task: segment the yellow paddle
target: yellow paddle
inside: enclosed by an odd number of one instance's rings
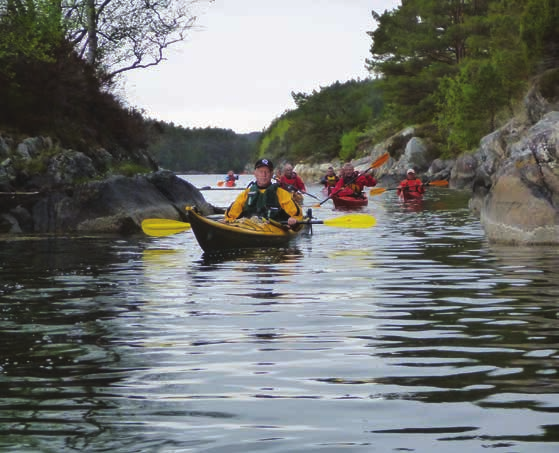
[[[397,187],[395,188],[374,188],[370,190],[369,195],[372,196],[380,195],[381,194],[388,190],[396,190],[399,188]],[[442,187],[444,186],[448,186],[449,182],[446,180],[436,180],[438,181],[433,181],[423,184],[423,186],[438,186]]]
[[[368,228],[372,227],[376,225],[376,218],[370,215],[364,214],[351,214],[330,219],[322,220],[304,220],[298,223],[303,224],[321,224],[332,227],[349,228]]]
[[[369,228],[376,225],[376,220],[373,216],[365,214],[352,214],[324,220],[305,220],[298,222],[301,224],[321,224],[332,227],[349,228]],[[188,230],[192,226],[188,223],[169,219],[144,219],[141,224],[143,232],[150,236],[166,236],[176,234]]]
[[[360,175],[364,174],[383,165],[390,157],[389,153],[386,152],[374,161],[364,172],[360,173]],[[324,203],[337,193],[341,191],[341,189],[337,191],[332,193],[324,200],[317,204],[313,205],[313,207],[318,208]],[[341,187],[344,188],[355,181],[359,175],[354,178],[347,184]]]
[[[146,219],[142,221],[141,227],[144,233],[150,236],[166,236],[175,234],[180,233],[191,228],[189,223],[168,219]]]

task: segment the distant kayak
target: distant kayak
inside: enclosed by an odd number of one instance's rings
[[[222,180],[217,182],[217,186],[220,187],[234,187],[236,186],[236,182],[233,180],[224,181]]]
[[[344,209],[353,208],[357,208],[366,207],[368,204],[368,197],[359,198],[350,196],[333,196],[332,198],[335,208],[346,208]]]
[[[398,196],[401,201],[418,200],[424,199],[423,198],[423,193],[417,192],[418,191],[402,190],[397,190],[397,192]]]
[[[204,186],[197,189],[201,191],[214,190],[233,191],[241,191],[247,189],[244,187],[228,187],[222,186],[224,187],[218,187]]]

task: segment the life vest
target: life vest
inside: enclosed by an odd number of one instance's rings
[[[327,174],[324,178],[324,182],[325,186],[330,187],[334,187],[339,179],[336,175],[328,176]]]
[[[413,192],[424,193],[425,189],[421,180],[417,179],[413,180],[405,179],[407,180],[402,181],[400,185],[400,188],[405,190],[406,187],[409,192]]]
[[[257,216],[273,220],[280,221],[287,220],[289,217],[281,207],[276,192],[280,185],[273,183],[261,193],[260,189],[255,184],[251,186],[242,213],[242,217],[248,217]]]
[[[356,181],[358,177],[358,173],[354,172],[350,177],[344,177],[343,180],[344,186],[347,190],[347,187],[353,191],[353,195],[356,196],[362,197],[362,193],[363,187],[359,184]]]

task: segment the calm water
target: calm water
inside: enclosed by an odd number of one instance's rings
[[[164,238],[62,237],[0,238],[0,451],[13,452],[368,452],[559,452],[559,255],[557,249],[489,246],[477,220],[466,210],[467,194],[431,187],[422,205],[401,205],[392,191],[372,198],[366,211],[377,218],[377,225],[370,230],[339,229],[317,224],[311,237],[301,237],[289,249],[207,260],[190,232]],[[208,191],[203,193],[211,203],[224,207],[238,192]],[[329,202],[313,212],[319,220],[338,216]],[[219,177],[188,177],[198,186],[215,183]],[[322,198],[318,187],[310,185],[308,191]],[[307,207],[316,202],[307,197]]]

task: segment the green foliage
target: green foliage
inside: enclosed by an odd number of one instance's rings
[[[281,145],[285,138],[290,126],[290,122],[288,118],[284,117],[275,120],[269,128],[266,134],[262,135],[258,148],[258,157],[264,157],[275,158],[278,154],[278,149],[281,149]]]
[[[380,117],[383,107],[382,93],[378,87],[378,82],[370,80],[360,81],[352,80],[344,83],[337,82],[310,94],[291,93],[298,109],[287,112],[274,122],[263,135],[260,147],[259,154],[278,160],[318,162],[335,158],[341,153],[341,137],[348,132],[363,130],[370,124]]]
[[[557,44],[559,41],[559,2],[556,0],[527,0],[521,18],[520,34],[523,41],[530,50],[529,58],[534,62],[540,62],[542,69],[549,67],[556,67],[559,62],[559,56],[557,52]]]
[[[95,71],[82,60],[74,51],[71,43],[65,41],[58,1],[52,0],[28,0],[24,2],[10,0],[4,8],[0,7],[0,106],[0,122],[2,126],[34,135],[47,135],[59,140],[63,146],[85,151],[92,146],[116,147],[129,151],[146,146],[147,140],[143,119],[139,112],[125,108],[116,97],[102,89],[102,82]]]
[[[358,140],[360,132],[355,130],[349,132],[342,135],[340,143],[341,147],[339,157],[342,162],[347,162],[355,157],[357,148]]]
[[[470,60],[462,63],[460,72],[456,77],[443,79],[440,86],[440,97],[439,112],[436,118],[439,129],[446,130],[448,135],[447,151],[470,149],[477,145],[481,136],[487,134],[495,125],[495,116],[499,108],[506,103],[507,99],[503,84],[500,82],[502,75],[497,66],[488,61]]]
[[[63,38],[64,32],[61,26],[62,20],[59,5],[54,0],[28,0],[24,2],[7,0],[5,6],[0,5],[0,61],[4,61],[4,65],[0,65],[0,72],[4,72],[5,75],[9,74],[5,63],[12,63],[12,59],[22,57],[43,61],[52,61],[52,50],[57,47]]]
[[[151,169],[137,163],[128,161],[123,161],[125,162],[120,162],[113,166],[110,173],[118,174],[130,177],[137,174],[141,174],[150,173]]]
[[[171,170],[183,172],[190,172],[225,173],[231,169],[238,173],[243,170],[247,162],[251,161],[255,158],[256,142],[259,133],[238,135],[230,130],[215,128],[185,128],[162,122],[154,122],[152,128],[155,132],[156,138],[150,145],[148,149],[156,158],[160,165]]]
[[[405,0],[395,10],[372,14],[377,26],[369,35],[372,39],[371,56],[366,63],[377,79],[333,83],[310,93],[291,93],[297,108],[280,115],[263,134],[245,135],[222,129],[189,129],[144,119],[140,112],[124,107],[118,98],[106,90],[109,77],[86,63],[68,39],[70,27],[59,8],[73,6],[58,0],[0,0],[0,126],[29,134],[53,136],[63,146],[85,151],[94,145],[117,150],[117,160],[128,161],[135,151],[148,146],[162,166],[176,171],[225,172],[230,169],[240,171],[258,156],[266,156],[276,161],[321,162],[340,157],[343,161],[356,157],[362,144],[379,142],[406,125],[437,124],[437,131],[428,130],[431,138],[444,141],[447,157],[475,147],[482,136],[498,126],[499,118],[511,112],[531,77],[545,69],[559,67],[559,2],[555,0],[478,0],[474,2],[430,0]],[[539,81],[546,92],[556,94],[556,73],[549,74]],[[143,167],[126,164],[116,170],[128,173],[144,171]],[[41,159],[29,164],[31,169],[40,171]],[[112,55],[102,55],[110,60],[118,60],[119,51]],[[87,5],[79,0],[75,12]],[[116,21],[106,25],[114,28],[120,22]]]
[[[393,11],[386,11],[381,15],[374,12],[373,16],[378,23],[377,30],[368,33],[373,41],[371,48],[371,58],[366,61],[371,72],[383,75],[382,89],[385,94],[385,102],[391,105],[398,117],[409,123],[420,123],[432,118],[436,108],[435,96],[439,80],[456,73],[455,66],[463,60],[467,54],[466,38],[474,34],[486,35],[487,31],[483,28],[474,25],[477,18],[486,14],[486,2],[441,2],[437,0],[409,0]]]
[[[551,26],[556,23],[551,19],[558,12],[552,6],[557,1],[521,0],[484,0],[477,2],[442,2],[435,0],[408,0],[395,10],[373,15],[378,24],[377,30],[368,33],[373,40],[370,59],[366,61],[370,69],[382,75],[382,88],[387,106],[385,116],[394,124],[420,124],[435,122],[439,128],[439,133],[446,141],[445,149],[448,156],[473,148],[478,144],[481,137],[496,127],[500,112],[507,108],[512,114],[513,104],[530,76],[526,49],[529,35],[533,42],[546,42],[559,28]],[[541,21],[530,34],[527,27],[522,42],[520,31],[527,18],[537,15]],[[537,7],[539,12],[530,15]],[[550,16],[544,20],[541,14]]]

